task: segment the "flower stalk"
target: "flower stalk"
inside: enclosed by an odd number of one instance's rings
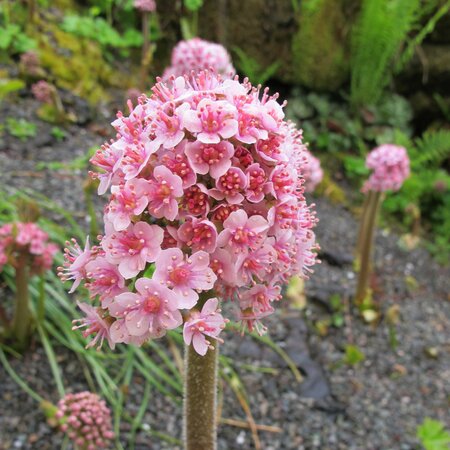
[[[26,254],[22,254],[18,259],[18,263],[15,270],[16,296],[15,308],[12,321],[11,332],[12,336],[16,342],[19,349],[24,349],[27,345],[30,333],[31,323],[31,314],[29,306],[29,287],[28,287],[30,276],[29,267]]]
[[[184,436],[185,450],[216,450],[217,446],[216,440],[217,428],[216,430],[217,418],[217,371],[219,350],[217,342],[212,350],[208,350],[205,356],[199,355],[192,346],[186,346],[185,353],[185,376],[184,421]]]
[[[371,257],[375,231],[379,209],[381,202],[382,194],[379,192],[369,191],[365,205],[359,236],[357,252],[358,252],[357,259],[359,266],[359,271],[356,295],[355,296],[355,302],[359,307],[363,306],[369,294],[369,282],[371,270]]]

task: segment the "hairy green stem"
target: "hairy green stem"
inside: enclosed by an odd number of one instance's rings
[[[371,271],[371,257],[374,237],[379,207],[381,203],[381,193],[377,192],[370,192],[366,207],[367,211],[365,214],[366,216],[366,221],[361,238],[360,265],[357,287],[355,298],[355,303],[361,307],[368,293],[370,273]]]
[[[15,339],[17,347],[22,350],[27,346],[30,331],[31,321],[31,314],[29,306],[29,289],[28,284],[30,280],[29,268],[26,255],[21,255],[18,260],[18,264],[15,270],[16,296],[15,307],[11,329],[13,338]]]
[[[185,379],[184,402],[184,450],[217,450],[217,444],[216,440],[217,430],[217,388],[218,356],[219,354],[218,343],[215,343],[214,349],[209,349],[204,357],[200,355],[194,350],[192,345],[185,347]],[[202,299],[199,303],[200,308],[206,299]]]

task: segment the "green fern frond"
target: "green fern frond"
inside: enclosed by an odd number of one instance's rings
[[[379,99],[383,89],[389,80],[389,66],[415,21],[420,5],[420,0],[363,0],[362,10],[359,19],[354,28],[352,34],[351,100],[353,104],[358,106],[372,104]]]
[[[432,166],[439,166],[445,159],[450,158],[450,130],[439,130],[435,131],[428,131],[423,134],[422,137],[415,140],[416,152],[417,157],[413,159],[413,164],[418,168],[424,165]]]

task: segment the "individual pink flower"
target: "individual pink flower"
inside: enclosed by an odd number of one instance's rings
[[[111,349],[114,349],[114,343],[111,339],[110,334],[110,329],[111,321],[104,317],[105,311],[100,308],[96,308],[86,303],[77,302],[77,304],[85,315],[83,318],[73,320],[74,327],[71,329],[76,330],[82,328],[86,329],[81,333],[85,338],[91,335],[94,335],[94,337],[85,348],[89,348],[98,345],[98,348],[101,348],[105,339],[106,339]]]
[[[86,450],[108,449],[114,436],[110,411],[105,402],[96,394],[86,391],[74,394],[70,393],[65,395],[58,403],[55,416],[59,423],[59,427],[68,437],[73,443],[76,448]]]
[[[245,173],[248,179],[246,192],[245,196],[248,201],[253,203],[257,203],[261,202],[264,198],[267,190],[267,176],[265,172],[262,168],[258,163],[254,163],[247,167]]]
[[[217,200],[221,200],[226,199],[229,204],[240,204],[244,199],[242,192],[244,192],[248,184],[248,179],[244,172],[239,168],[235,167],[231,167],[227,172],[216,180],[216,188],[209,191],[210,195]]]
[[[275,250],[271,245],[266,244],[252,252],[239,254],[236,263],[237,279],[240,286],[243,286],[253,282],[260,282],[266,279],[268,274],[274,270],[273,265],[277,259],[277,255]]]
[[[164,217],[168,220],[174,220],[178,212],[178,203],[177,199],[183,195],[182,180],[178,175],[174,175],[171,171],[164,166],[159,166],[154,169],[153,178],[150,182],[150,186],[148,194],[149,203],[148,206],[149,212],[155,217],[160,218]]]
[[[64,262],[63,266],[58,268],[58,274],[62,281],[66,281],[73,280],[73,283],[69,293],[74,292],[81,282],[86,276],[86,264],[90,261],[92,254],[89,243],[89,237],[87,237],[84,249],[82,250],[76,240],[72,239],[71,247],[70,242],[66,242],[67,247],[66,247],[64,255]]]
[[[204,251],[211,253],[216,249],[217,243],[217,235],[218,235],[216,227],[210,220],[203,220],[193,217],[182,224],[178,232],[178,238],[189,247],[191,247],[193,251]]]
[[[218,309],[218,298],[210,298],[204,304],[201,311],[194,310],[191,313],[188,320],[184,323],[183,335],[186,345],[192,344],[196,352],[201,355],[205,355],[208,349],[214,348],[208,338],[223,342],[218,336],[225,327],[226,325],[226,321],[220,313],[220,309]]]
[[[198,141],[207,144],[218,144],[221,139],[227,139],[236,134],[238,128],[237,115],[237,111],[235,107],[226,101],[213,101],[208,98],[204,98],[198,104],[196,110],[188,110],[183,113],[183,126],[192,133],[196,133]]]
[[[161,156],[161,164],[168,168],[172,173],[178,175],[182,180],[182,185],[183,189],[188,188],[196,183],[196,175],[188,160],[185,150],[186,141],[182,140],[176,147],[169,150]]]
[[[228,247],[237,254],[240,253],[246,253],[250,250],[256,250],[261,244],[264,238],[264,234],[269,227],[268,223],[263,217],[256,215],[249,218],[247,214],[244,210],[239,210],[230,214],[223,224],[224,230],[218,235],[218,247]]]
[[[156,10],[156,4],[155,0],[134,0],[133,4],[135,8],[144,12],[155,12]]]
[[[239,301],[242,309],[245,310],[250,309],[253,313],[258,315],[273,311],[273,307],[272,305],[273,301],[282,299],[280,294],[281,290],[280,286],[266,286],[261,284],[257,284],[242,295]]]
[[[234,153],[234,147],[230,142],[222,141],[217,144],[207,144],[198,141],[187,145],[186,154],[192,167],[196,173],[204,175],[209,173],[212,177],[216,179],[225,174],[231,166],[231,158]]]
[[[217,282],[221,284],[225,284],[231,286],[235,286],[237,282],[236,266],[233,260],[233,256],[230,253],[223,249],[218,248],[211,254],[210,259],[210,266],[213,271],[217,277]]]
[[[98,150],[90,160],[91,164],[99,168],[103,172],[90,172],[91,177],[99,180],[98,194],[102,195],[106,192],[118,171],[123,157],[123,150],[116,147],[111,147],[107,142]]]
[[[135,287],[138,293],[127,292],[119,295],[115,298],[114,303],[110,305],[109,310],[112,316],[125,319],[125,325],[129,333],[134,336],[141,336],[147,333],[159,337],[167,330],[177,328],[183,321],[179,308],[181,307],[182,303],[177,295],[171,290],[157,282],[148,278],[141,278],[136,281]]]
[[[145,269],[146,263],[155,261],[159,253],[163,239],[163,231],[158,225],[151,225],[142,221],[130,225],[126,230],[108,233],[102,240],[102,247],[106,255],[106,260],[113,264],[117,264],[119,272],[126,280],[134,277],[141,271]]]
[[[99,296],[99,298],[103,307],[108,307],[112,302],[115,296],[125,291],[125,279],[120,273],[117,266],[108,262],[104,256],[98,256],[86,264],[85,268],[86,274],[86,279],[89,280],[86,284],[92,298]]]
[[[152,125],[153,131],[158,141],[167,149],[172,148],[179,144],[183,140],[185,133],[183,130],[182,122],[183,112],[189,110],[189,105],[185,103],[176,108],[174,104],[170,103],[162,107],[160,107],[155,114]]]
[[[222,45],[206,41],[199,38],[195,38],[185,41],[181,41],[173,48],[171,59],[171,66],[166,69],[163,76],[163,80],[168,80],[171,76],[178,77],[176,76],[190,75],[192,71],[197,72],[212,69],[217,73],[225,77],[230,77],[234,74],[235,70],[232,65],[230,55]]]
[[[307,164],[304,167],[303,174],[305,181],[305,192],[313,192],[317,186],[321,183],[324,175],[323,170],[321,167],[320,160],[314,156],[308,151],[306,154],[308,158]]]
[[[111,190],[112,194],[110,204],[105,208],[106,219],[112,223],[116,231],[121,231],[125,229],[130,225],[132,216],[140,216],[146,208],[149,202],[148,197],[150,193],[151,189],[149,182],[141,179],[133,179],[128,181],[122,186],[113,186]]]
[[[362,191],[366,192],[370,190],[378,192],[383,192],[389,190],[398,191],[410,173],[410,164],[408,155],[406,149],[397,145],[385,144],[376,148],[369,153],[366,159],[366,166],[374,171],[364,185]]]
[[[179,307],[186,308],[191,308],[196,304],[199,297],[198,292],[212,289],[217,278],[213,271],[209,267],[210,258],[208,253],[201,251],[196,252],[187,258],[181,250],[177,248],[162,250],[155,264],[156,268],[153,277],[157,281],[161,282],[170,288],[178,295],[179,301]]]
[[[193,216],[200,216],[205,217],[208,213],[210,209],[210,201],[207,190],[203,185],[193,185],[184,191],[184,196],[182,204],[188,215]]]

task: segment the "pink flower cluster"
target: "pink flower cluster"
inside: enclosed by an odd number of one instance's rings
[[[10,264],[15,268],[20,262],[21,257],[26,256],[32,274],[40,273],[51,268],[54,256],[58,249],[56,245],[48,242],[48,235],[39,226],[34,223],[23,223],[19,222],[6,224],[0,227],[0,272],[5,264]]]
[[[204,70],[212,70],[224,77],[231,77],[235,72],[229,53],[222,45],[197,38],[179,42],[173,49],[171,59],[171,65],[165,71],[163,75],[163,80],[167,80],[172,76],[176,77],[186,75],[190,75],[192,71],[197,72]]]
[[[53,101],[53,94],[55,89],[53,85],[50,84],[44,80],[41,80],[36,83],[32,85],[31,89],[34,96],[39,102],[51,104]]]
[[[138,105],[126,116],[120,112],[113,125],[117,132],[116,140],[104,144],[91,159],[92,164],[102,171],[91,174],[99,180],[99,194],[111,191],[110,201],[105,210],[105,233],[98,246],[81,248],[76,244],[66,251],[66,266],[60,270],[62,278],[74,280],[73,290],[83,279],[92,299],[98,298],[99,306],[82,305],[87,317],[79,320],[77,327],[86,327],[86,334],[93,334],[100,344],[105,338],[112,345],[120,342],[141,344],[183,324],[185,343],[193,345],[198,354],[205,354],[226,324],[216,297],[234,302],[238,319],[246,327],[263,331],[260,320],[274,311],[274,306],[281,298],[281,287],[294,274],[306,275],[316,260],[314,226],[317,220],[304,200],[302,173],[306,160],[302,136],[293,124],[284,120],[283,107],[268,93],[236,79],[223,81],[219,75],[205,71],[191,78],[178,77],[168,85],[158,81],[150,98],[140,97]]]
[[[56,417],[61,424],[60,429],[65,432],[74,444],[81,450],[96,450],[102,448],[108,448],[110,440],[114,438],[112,428],[111,413],[105,402],[97,395],[87,391],[78,393],[65,395],[58,403],[58,409],[56,413]]]
[[[156,4],[155,0],[134,0],[134,7],[139,10],[145,12],[154,12],[156,9]]]
[[[29,75],[34,76],[38,75],[40,70],[40,63],[39,56],[35,52],[31,51],[27,51],[20,56],[20,63],[22,66],[25,73]]]
[[[366,167],[373,170],[373,172],[362,188],[363,192],[371,191],[383,192],[389,190],[398,191],[410,173],[410,163],[406,148],[391,144],[385,144],[373,149],[368,155],[366,159]]]
[[[314,156],[308,151],[306,152],[308,160],[303,171],[303,176],[305,180],[305,192],[313,192],[317,186],[321,183],[324,175],[323,170],[321,167],[320,160]]]

